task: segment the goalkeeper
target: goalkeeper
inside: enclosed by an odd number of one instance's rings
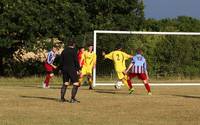
[[[128,60],[128,59],[134,57],[122,51],[122,46],[121,44],[117,44],[115,48],[116,50],[113,51],[108,54],[104,54],[106,53],[104,51],[102,54],[105,58],[106,60],[106,58],[112,60],[114,63],[115,70],[117,74],[119,80],[129,88],[129,94],[132,94],[134,90],[131,84],[128,84],[127,79],[128,81],[127,75],[126,75],[123,73],[126,69],[125,61]]]

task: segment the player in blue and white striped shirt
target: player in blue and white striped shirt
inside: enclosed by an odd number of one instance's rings
[[[138,48],[137,53],[132,59],[132,62],[131,63],[125,72],[126,74],[127,72],[129,77],[128,79],[128,83],[131,84],[131,79],[137,76],[138,78],[142,80],[148,93],[148,95],[151,95],[151,91],[148,80],[149,78],[147,70],[147,65],[146,60],[142,55],[142,51],[143,50],[139,49]]]
[[[49,88],[49,83],[50,79],[54,76],[53,71],[53,70],[57,68],[58,67],[53,64],[56,57],[56,53],[58,52],[59,48],[58,46],[54,45],[51,51],[49,53],[48,51],[47,58],[44,65],[46,72],[46,76],[45,80],[43,84],[43,88]]]

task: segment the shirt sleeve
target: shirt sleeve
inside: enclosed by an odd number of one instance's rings
[[[105,58],[109,58],[107,59],[113,60],[113,52],[109,52],[111,53],[105,55]]]
[[[126,61],[128,59],[132,56],[128,54],[124,52],[123,51],[123,55]]]
[[[63,50],[60,57],[60,66],[59,64],[58,69],[60,69],[61,70],[63,66],[64,58],[63,60],[64,56],[64,50]]]
[[[132,61],[130,62],[135,63],[136,59],[135,61],[135,56],[133,56]]]
[[[93,61],[95,65],[96,63],[97,55],[94,53],[94,60]]]
[[[147,71],[147,65],[145,57],[144,59],[144,65],[143,63],[144,67],[144,70]]]
[[[78,72],[80,70],[80,66],[78,60],[76,51],[74,51],[74,55],[73,53],[74,57],[75,68]]]

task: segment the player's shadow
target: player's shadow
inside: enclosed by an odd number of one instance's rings
[[[123,91],[111,89],[95,89],[95,92],[98,93],[112,94],[126,94],[128,93],[123,93]]]
[[[200,96],[196,96],[186,95],[172,95],[175,96],[187,98],[200,99]]]
[[[30,88],[34,88],[45,89],[39,86],[25,85],[27,86],[23,86],[23,87]],[[60,89],[62,87],[58,86],[51,86],[51,87],[47,89]]]
[[[40,97],[36,96],[20,96],[21,98],[25,98],[38,99],[48,100],[57,101],[57,102],[60,101],[58,98],[46,97],[38,96]]]

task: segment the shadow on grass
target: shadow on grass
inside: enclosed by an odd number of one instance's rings
[[[184,95],[172,95],[175,96],[187,98],[200,99],[200,96],[196,96]]]
[[[96,89],[94,90],[96,93],[100,93],[111,94],[115,94],[124,95],[128,95],[128,92],[120,91],[122,90],[108,89]]]
[[[45,89],[39,86],[36,86],[28,85],[26,86],[22,86],[25,87],[30,88],[34,88]],[[51,87],[47,89],[60,89],[62,87],[58,86],[51,86]]]
[[[38,99],[48,100],[57,101],[57,102],[60,101],[58,98],[44,97],[32,96],[31,96],[21,96],[19,97],[25,98]]]
[[[112,94],[116,94],[116,92],[103,90],[95,90],[95,92],[99,93]]]

